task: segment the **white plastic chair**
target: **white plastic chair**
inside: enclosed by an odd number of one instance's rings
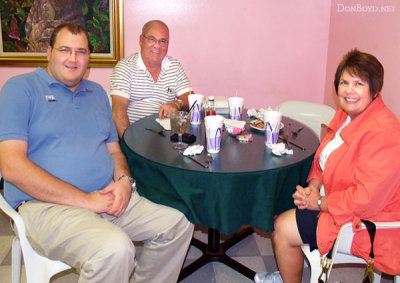
[[[320,139],[321,135],[321,124],[325,124],[328,125],[335,113],[335,109],[329,106],[328,105],[303,101],[292,100],[281,103],[277,108],[283,115],[301,122],[311,128],[316,134]]]
[[[0,209],[4,211],[13,221],[17,230],[17,234],[12,243],[12,283],[20,283],[21,267],[21,250],[24,258],[26,277],[27,283],[48,283],[53,275],[71,268],[70,266],[60,261],[51,260],[38,254],[31,246],[26,237],[25,225],[21,216],[11,207],[0,193]]]
[[[332,255],[332,264],[328,271],[328,280],[333,264],[342,264],[349,263],[362,264],[366,267],[366,261],[362,258],[354,256],[350,252],[354,233],[352,229],[352,223],[348,223],[342,226],[335,243]],[[308,260],[311,271],[310,283],[314,283],[318,282],[318,278],[321,273],[322,269],[320,262],[320,254],[317,249],[311,252],[310,251],[309,246],[310,245],[306,244],[301,247],[303,252]],[[377,229],[389,229],[400,228],[400,222],[374,222]],[[379,271],[375,270],[374,273],[374,282],[380,282],[381,278],[381,275]],[[400,283],[400,275],[396,275],[394,278],[394,283]],[[363,223],[362,225],[365,230],[365,227]],[[362,278],[360,278],[361,283]]]

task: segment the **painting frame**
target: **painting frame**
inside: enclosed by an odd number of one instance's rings
[[[123,23],[123,0],[109,0],[110,7],[109,12],[110,38],[110,53],[91,53],[90,58],[89,67],[114,67],[119,60],[124,57]],[[47,66],[47,60],[46,53],[36,52],[3,52],[3,40],[0,36],[0,67],[6,66],[27,67]],[[1,29],[1,24],[0,27],[0,34],[2,34]]]

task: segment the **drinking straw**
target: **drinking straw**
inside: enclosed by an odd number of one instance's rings
[[[195,101],[192,105],[188,111],[188,112],[192,112],[191,111],[196,104],[197,100],[195,100]]]

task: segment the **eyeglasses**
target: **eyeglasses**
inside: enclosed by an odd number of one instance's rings
[[[86,49],[80,49],[74,50],[68,47],[62,47],[58,48],[54,47],[55,50],[59,51],[62,55],[67,56],[73,55],[72,54],[74,51],[75,55],[75,56],[80,57],[84,57],[88,55],[89,53],[90,52]]]
[[[155,43],[158,42],[158,44],[162,47],[164,47],[168,45],[168,40],[164,39],[157,40],[157,39],[152,36],[148,37],[144,35],[142,35],[145,39],[149,41],[151,45],[157,44]]]

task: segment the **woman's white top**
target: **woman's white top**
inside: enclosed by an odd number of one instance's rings
[[[328,143],[322,151],[319,156],[319,163],[322,170],[323,172],[327,160],[330,154],[335,150],[342,145],[344,141],[343,140],[340,135],[341,130],[347,125],[351,122],[351,118],[348,115],[346,119],[339,129],[332,140]]]

